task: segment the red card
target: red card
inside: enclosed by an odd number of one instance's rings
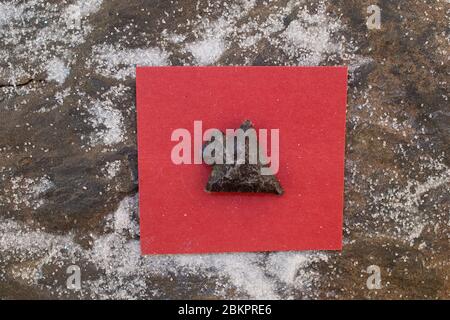
[[[221,252],[311,250],[340,250],[342,245],[342,228],[347,67],[137,67],[137,101],[141,246],[143,254],[203,253]],[[221,130],[237,128],[246,119],[252,120],[256,128],[279,129],[279,169],[277,176],[285,192],[282,196],[267,194],[221,193],[206,193],[204,189],[212,168],[205,164],[174,164],[171,158],[172,149],[178,143],[170,140],[174,129],[185,128],[192,134],[192,147],[194,147],[194,120],[202,121],[203,131],[213,127]]]

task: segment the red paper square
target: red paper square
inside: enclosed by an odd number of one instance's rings
[[[296,250],[340,250],[342,245],[342,228],[347,67],[137,67],[137,101],[141,246],[143,254],[156,254]],[[203,120],[203,129],[216,128],[222,130],[236,128],[246,119],[250,119],[257,128],[280,129],[280,167],[277,176],[285,192],[282,196],[267,194],[208,193],[204,191],[211,167],[205,164],[176,165],[171,162],[171,150],[176,143],[170,140],[173,129],[186,128],[193,134],[193,120]]]

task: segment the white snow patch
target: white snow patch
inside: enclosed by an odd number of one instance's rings
[[[186,44],[184,49],[192,54],[195,64],[204,65],[210,65],[218,61],[219,59],[227,49],[229,44],[228,37],[236,32],[236,24],[239,19],[247,14],[255,5],[255,0],[242,0],[226,8],[225,12],[215,21],[211,21],[208,19],[201,20],[199,26],[194,30],[194,34],[198,40],[190,43]]]
[[[309,13],[307,9],[303,8],[298,14],[297,19],[293,20],[281,35],[281,39],[285,41],[281,45],[282,50],[287,53],[291,59],[297,59],[300,65],[317,65],[323,61],[327,55],[340,55],[344,50],[343,43],[336,38],[335,33],[341,29],[340,22],[329,17],[326,12],[325,5],[321,2],[318,8],[318,12],[313,14]]]
[[[113,179],[117,174],[120,170],[121,166],[121,162],[120,160],[116,160],[116,161],[109,162],[105,164],[105,166],[102,170],[105,175],[108,179]]]
[[[139,226],[133,218],[133,213],[137,212],[137,196],[125,198],[121,201],[118,208],[114,214],[114,229],[116,233],[121,233],[126,230],[130,232],[132,236],[139,235]]]
[[[75,3],[70,5],[65,8],[62,15],[68,27],[79,28],[81,23],[81,19],[85,18],[99,10],[103,1],[101,0],[79,0]]]
[[[91,115],[90,122],[96,130],[91,136],[91,144],[95,146],[96,145],[101,144],[110,146],[119,143],[123,140],[124,135],[123,120],[123,116],[120,110],[115,109],[108,103],[100,101],[95,101],[93,105],[88,110]]]
[[[137,65],[148,66],[161,66],[168,65],[169,54],[163,50],[158,48],[148,48],[126,49],[121,48],[118,46],[105,44],[94,47],[92,61],[88,61],[88,65],[94,67],[97,73],[106,77],[122,80],[130,77],[134,77],[135,73],[135,68]]]
[[[47,80],[50,81],[55,81],[59,84],[63,84],[68,75],[69,75],[70,71],[68,67],[61,59],[57,58],[54,58],[48,62],[46,66],[47,76]]]
[[[174,33],[172,34],[166,35],[166,39],[171,42],[174,43],[178,44],[183,42],[186,38],[186,36],[184,35],[182,35]]]
[[[267,263],[268,269],[271,274],[287,284],[294,283],[298,289],[304,289],[311,286],[314,280],[318,278],[318,275],[313,277],[308,277],[309,273],[305,273],[299,277],[299,272],[310,265],[313,262],[324,261],[328,261],[328,257],[326,254],[318,252],[317,253],[311,252],[275,252],[269,256]]]
[[[210,38],[191,43],[186,46],[188,50],[192,53],[196,63],[200,65],[208,65],[212,64],[218,60],[226,49],[224,40],[220,38]]]
[[[93,146],[100,145],[111,146],[121,142],[124,140],[126,132],[124,126],[124,118],[121,110],[116,109],[117,101],[128,92],[129,88],[122,85],[112,87],[105,93],[101,97],[101,99],[96,99],[88,106],[88,111],[91,116],[89,120],[95,131],[90,135],[90,144]]]
[[[70,88],[67,88],[61,92],[59,92],[55,93],[55,99],[58,105],[63,105],[65,98],[69,96],[70,94]]]

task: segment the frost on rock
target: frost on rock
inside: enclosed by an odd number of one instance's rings
[[[32,230],[20,223],[8,220],[0,220],[0,249],[4,254],[0,259],[3,264],[10,260],[19,259],[23,261],[32,260],[39,268],[24,269],[19,273],[5,274],[7,270],[0,270],[0,279],[7,276],[17,280],[25,278],[39,286],[56,275],[52,273],[42,274],[42,268],[56,267],[56,273],[65,274],[65,267],[75,263],[83,270],[86,265],[91,265],[98,269],[97,278],[83,280],[81,297],[112,298],[139,298],[148,297],[159,298],[159,289],[152,286],[152,279],[170,275],[175,276],[201,275],[204,279],[216,279],[215,292],[218,296],[225,296],[228,290],[237,290],[241,294],[250,298],[268,299],[291,298],[292,290],[301,288],[306,296],[311,294],[311,285],[319,275],[307,269],[311,263],[326,259],[326,254],[306,253],[271,253],[267,255],[260,253],[194,255],[169,255],[141,256],[138,237],[139,229],[137,218],[137,195],[122,200],[114,213],[106,217],[106,227],[110,231],[98,236],[93,236],[91,248],[85,249],[76,244],[72,236],[60,236],[52,235],[42,230]],[[67,294],[66,282],[51,286],[52,293],[56,295]],[[281,285],[285,290],[277,290]]]
[[[19,20],[22,15],[24,10],[24,5],[19,5],[18,3],[12,2],[10,3],[0,3],[0,27],[2,27],[6,25],[15,20]]]
[[[272,276],[279,279],[283,284],[292,284],[292,289],[297,289],[303,291],[313,291],[314,287],[320,279],[320,274],[312,270],[305,271],[305,269],[309,267],[314,263],[322,261],[327,262],[328,258],[327,254],[318,252],[305,252],[301,253],[283,252],[278,252],[270,255],[268,258],[266,263],[268,271]]]
[[[168,53],[158,48],[132,49],[123,49],[116,46],[104,44],[97,46],[93,49],[93,56],[92,61],[88,62],[88,66],[93,66],[98,74],[119,80],[123,80],[135,76],[135,67],[139,65],[146,66],[163,66],[168,64]]]
[[[109,146],[119,143],[123,140],[124,131],[122,123],[123,117],[120,111],[113,108],[111,105],[101,101],[96,101],[88,110],[92,117],[90,121],[94,128],[96,132],[91,135],[91,144],[95,146],[96,145],[101,144]]]
[[[343,50],[342,43],[337,41],[336,32],[340,30],[341,26],[337,20],[331,20],[324,11],[324,8],[320,8],[319,14],[311,14],[304,10],[300,12],[296,20],[292,21],[284,32],[282,33],[281,38],[284,42],[282,45],[283,51],[285,51],[291,59],[299,59],[302,65],[318,65],[328,56],[335,54],[339,55]]]
[[[0,4],[0,52],[5,68],[0,69],[0,80],[13,84],[35,77],[38,73],[50,71],[50,80],[62,81],[64,74],[68,75],[62,65],[51,66],[50,63],[56,54],[66,60],[65,66],[72,64],[76,59],[73,52],[78,46],[84,43],[91,30],[87,20],[90,16],[98,11],[102,5],[102,0],[74,1],[68,5],[51,3],[43,0],[13,1]]]
[[[53,58],[55,59],[50,60],[46,67],[47,75],[47,80],[56,82],[59,84],[63,84],[70,72],[69,68],[67,67],[63,61],[57,58]]]
[[[344,40],[341,36],[337,36],[343,27],[339,19],[330,16],[326,11],[324,2],[319,2],[316,11],[312,12],[304,5],[303,1],[288,1],[285,5],[280,7],[274,6],[269,14],[252,16],[251,12],[257,4],[253,1],[243,1],[226,8],[220,17],[214,20],[200,20],[193,32],[197,40],[188,43],[178,36],[167,37],[169,41],[185,44],[183,49],[193,55],[193,64],[204,65],[211,65],[217,63],[230,51],[242,56],[246,64],[252,64],[252,58],[260,54],[262,44],[268,48],[281,52],[287,56],[288,62],[283,57],[275,55],[270,58],[270,64],[319,65],[327,61],[339,58],[351,61],[351,53],[354,48],[350,45],[344,47]],[[285,18],[290,15],[294,18],[286,27]]]
[[[386,222],[386,224],[380,225],[380,230],[377,231],[410,243],[412,245],[417,238],[419,238],[425,226],[429,225],[431,218],[427,213],[419,209],[422,204],[426,202],[430,191],[437,191],[441,189],[448,194],[450,193],[450,169],[441,162],[435,160],[423,159],[428,161],[423,163],[430,169],[434,171],[436,175],[431,175],[423,182],[413,180],[409,180],[406,186],[399,186],[391,189],[379,196],[373,198],[372,205],[377,208],[377,212],[372,217]],[[393,227],[388,226],[387,222],[393,223]],[[447,214],[447,221],[450,221],[450,214]]]
[[[102,171],[107,178],[109,179],[113,179],[119,172],[121,168],[121,161],[119,160],[115,160],[117,161],[108,162],[102,170]]]
[[[16,176],[11,179],[11,185],[10,189],[6,193],[6,201],[13,204],[13,208],[18,211],[23,206],[36,210],[44,204],[44,199],[41,198],[45,193],[54,187],[53,182],[46,176],[38,178],[28,178],[21,176]]]
[[[83,18],[87,17],[92,14],[98,11],[103,1],[101,0],[79,0],[74,3],[67,6],[64,10],[62,15],[68,27],[79,28],[81,24]]]
[[[239,1],[227,8],[220,18],[214,21],[211,21],[206,19],[200,21],[194,33],[199,40],[186,44],[185,50],[191,53],[194,59],[194,63],[200,65],[210,65],[218,61],[219,59],[228,48],[231,42],[229,38],[235,31],[237,21],[248,13],[255,6],[255,1]]]
[[[187,46],[187,49],[191,52],[194,57],[195,61],[200,65],[208,65],[212,64],[218,60],[225,50],[225,44],[223,39],[212,38],[208,39],[202,40],[192,43]]]
[[[114,213],[113,219],[114,223],[114,231],[117,233],[121,233],[124,231],[128,231],[132,237],[139,235],[139,226],[136,220],[137,210],[137,195],[134,197],[129,197],[124,199],[119,203],[119,207]]]
[[[87,109],[90,115],[89,120],[90,123],[94,129],[94,131],[90,136],[90,144],[93,146],[99,145],[112,146],[123,141],[126,133],[124,126],[124,117],[121,110],[117,109],[118,105],[117,104],[118,100],[125,96],[129,89],[121,85],[120,86],[112,87],[102,95],[101,99],[95,99],[92,104],[89,105]]]

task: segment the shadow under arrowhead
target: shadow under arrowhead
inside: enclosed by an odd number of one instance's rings
[[[248,139],[246,139],[245,146],[246,151],[245,158],[245,163],[241,164],[214,164],[205,189],[208,192],[240,192],[263,193],[270,193],[282,195],[284,192],[277,178],[273,175],[265,175],[261,174],[261,169],[266,165],[262,165],[259,160],[256,164],[248,164],[249,154]],[[251,122],[247,120],[240,127],[244,132],[253,127]],[[236,147],[236,140],[235,142],[235,149]]]

